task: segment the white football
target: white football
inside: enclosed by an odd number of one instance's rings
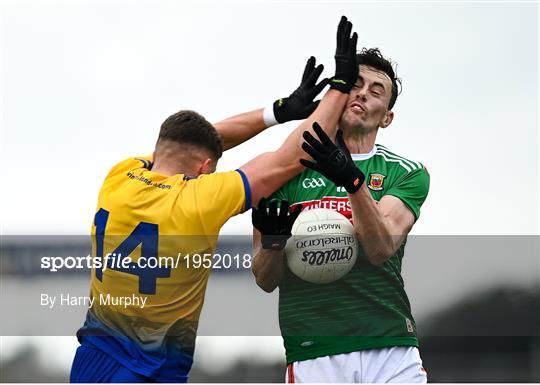
[[[292,227],[292,237],[288,240],[285,250],[289,269],[298,277],[308,282],[320,284],[333,282],[345,276],[352,268],[356,262],[358,251],[358,245],[353,226],[348,219],[338,212],[328,209],[316,208],[303,211],[298,217]]]

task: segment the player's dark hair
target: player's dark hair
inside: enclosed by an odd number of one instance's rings
[[[210,151],[217,161],[222,156],[223,150],[223,140],[213,125],[206,120],[203,116],[194,111],[188,110],[182,110],[167,118],[161,126],[158,141],[163,140],[168,140],[184,144],[192,145]]]
[[[357,55],[357,64],[368,66],[385,73],[389,77],[392,82],[392,88],[391,97],[389,103],[389,111],[393,108],[398,96],[401,92],[401,79],[397,77],[394,68],[394,63],[390,60],[384,57],[378,48],[363,48]]]

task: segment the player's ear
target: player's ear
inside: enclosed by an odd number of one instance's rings
[[[210,158],[207,158],[201,165],[198,171],[198,175],[205,174],[209,174],[215,172],[216,166],[215,162]]]
[[[393,111],[388,110],[381,122],[379,123],[379,127],[384,128],[388,127],[391,123],[393,119],[394,115]]]

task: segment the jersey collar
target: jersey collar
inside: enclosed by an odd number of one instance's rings
[[[377,150],[377,146],[375,144],[372,149],[369,153],[355,154],[351,154],[352,159],[356,161],[359,160],[365,160],[371,158],[375,154]]]

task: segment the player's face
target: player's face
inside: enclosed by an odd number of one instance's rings
[[[340,122],[340,127],[344,129],[351,129],[365,133],[378,129],[380,127],[386,127],[391,123],[393,116],[393,112],[388,110],[389,102],[391,97],[392,83],[390,79],[384,72],[368,67],[361,65],[359,68],[359,78],[350,93],[348,101]]]

